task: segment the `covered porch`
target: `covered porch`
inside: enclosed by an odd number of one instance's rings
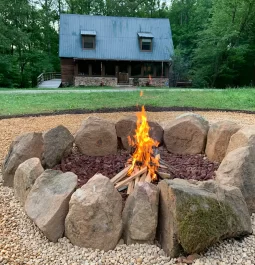
[[[129,61],[90,60],[75,59],[74,70],[74,80],[75,86],[98,86],[102,85],[111,86],[115,86],[120,84],[127,85],[136,85],[143,86],[147,85],[158,86],[166,86],[169,76],[169,62],[162,61],[162,62]]]

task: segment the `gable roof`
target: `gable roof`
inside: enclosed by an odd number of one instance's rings
[[[145,18],[115,17],[66,14],[61,14],[60,19],[60,36],[59,55],[60,57],[110,60],[125,60],[156,61],[169,61],[173,54],[173,47],[170,23],[168,19]],[[90,30],[96,33],[96,48],[93,50],[86,50],[82,49],[82,37],[81,32],[89,32]],[[138,33],[153,37],[153,48],[152,52],[140,52],[139,39]]]

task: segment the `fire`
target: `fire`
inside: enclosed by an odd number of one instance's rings
[[[146,167],[147,167],[148,173],[149,173],[152,180],[156,179],[156,172],[159,166],[159,156],[154,156],[153,152],[153,148],[158,147],[159,143],[151,138],[150,139],[149,132],[150,128],[148,123],[144,106],[142,106],[142,109],[140,113],[137,113],[137,127],[135,131],[136,133],[134,136],[134,141],[132,141],[130,137],[129,140],[130,145],[134,146],[135,147],[135,151],[132,156],[131,169],[130,167],[129,174],[131,174],[137,167],[140,169]]]

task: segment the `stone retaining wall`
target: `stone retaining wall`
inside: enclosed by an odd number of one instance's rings
[[[162,87],[164,86],[165,87],[167,86],[168,88],[168,82],[169,82],[168,78],[152,78],[151,82],[151,86]],[[146,86],[146,84],[150,81],[149,78],[139,78],[139,86]],[[135,78],[129,78],[129,84],[132,85],[133,85],[133,79]]]
[[[102,82],[104,86],[117,86],[117,78],[115,77],[96,77],[80,76],[76,76],[74,79],[74,85],[77,86],[100,86]]]

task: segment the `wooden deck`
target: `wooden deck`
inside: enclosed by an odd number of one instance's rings
[[[44,81],[39,84],[38,87],[39,88],[59,88],[61,84],[61,79],[53,79],[45,81]]]

